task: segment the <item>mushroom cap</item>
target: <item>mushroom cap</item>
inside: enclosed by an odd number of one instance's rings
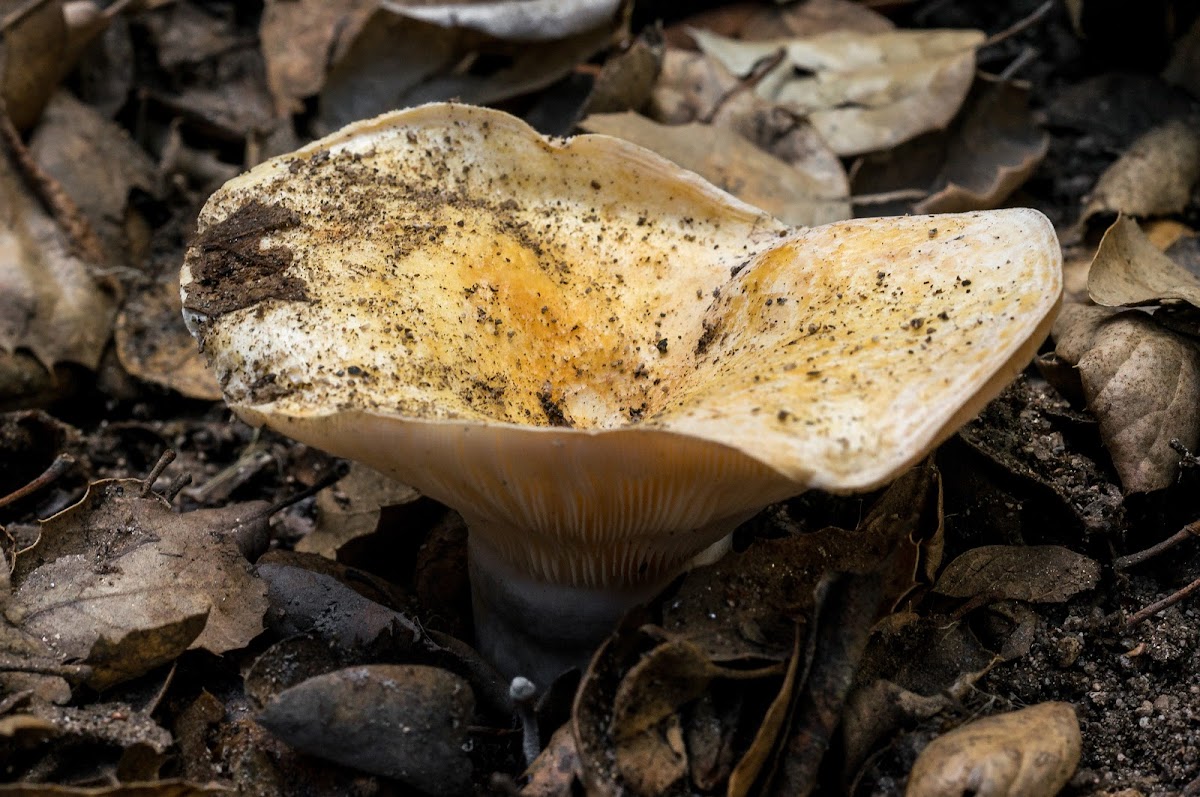
[[[553,141],[501,111],[435,103],[361,122],[231,180],[206,203],[180,279],[186,315],[235,413],[333,453],[364,462],[459,510],[501,557],[536,578],[579,585],[632,584],[666,576],[763,505],[813,487],[848,492],[882,485],[925,455],[975,413],[1024,367],[1048,331],[1061,297],[1061,256],[1053,228],[1036,210],[1018,209],[939,216],[855,220],[795,231],[643,148],[598,134]]]

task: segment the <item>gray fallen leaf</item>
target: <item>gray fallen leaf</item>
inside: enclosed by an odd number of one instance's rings
[[[311,678],[280,693],[259,716],[257,721],[296,750],[357,769],[396,779],[434,795],[456,795],[471,792],[471,761],[464,749],[475,703],[470,686],[460,677],[441,669],[417,665],[369,665],[349,668]]]

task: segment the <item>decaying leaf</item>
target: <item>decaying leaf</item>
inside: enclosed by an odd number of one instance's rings
[[[338,53],[320,91],[318,127],[328,131],[387,110],[452,98],[472,104],[494,103],[548,86],[608,44],[617,25],[617,1],[560,3],[547,0],[518,3],[499,2],[428,4],[380,2]],[[289,14],[305,14],[304,4],[285,10],[289,4],[278,3],[271,19],[277,21]],[[464,63],[487,64],[489,58],[498,68],[462,69]],[[279,43],[290,50],[295,45],[289,41]],[[274,48],[267,47],[269,64]],[[308,77],[312,69],[297,71]],[[351,17],[358,20],[359,6]]]
[[[1088,294],[1098,304],[1111,307],[1157,304],[1165,300],[1181,300],[1200,308],[1200,279],[1155,246],[1133,218],[1121,215],[1105,233],[1091,265],[1088,277]]]
[[[321,554],[326,557],[336,559],[338,549],[351,540],[375,532],[383,507],[411,503],[420,497],[418,492],[358,463],[353,463],[348,474],[334,486],[317,494],[317,527],[297,543],[296,550]]]
[[[150,283],[135,290],[125,303],[117,319],[114,334],[117,355],[123,368],[137,378],[172,389],[189,398],[216,400],[222,396],[220,388],[183,323],[178,278],[172,269],[170,279]]]
[[[30,139],[29,150],[40,166],[55,179],[78,206],[103,242],[110,261],[132,269],[139,266],[145,254],[147,234],[137,228],[146,224],[129,205],[130,193],[135,188],[151,194],[154,187],[154,166],[146,152],[136,144],[126,131],[65,91],[60,91],[52,97]]]
[[[567,723],[559,727],[551,737],[545,748],[524,773],[527,781],[520,791],[521,797],[570,797],[574,794],[573,786],[578,777],[579,761],[571,725]]]
[[[997,208],[1030,177],[1044,158],[1049,148],[1050,136],[1035,124],[1028,107],[1028,90],[1007,82],[983,88],[970,102],[948,145],[945,161],[935,181],[933,193],[913,206],[913,213],[944,213]]]
[[[1200,131],[1194,123],[1176,118],[1154,128],[1137,139],[1123,155],[1102,174],[1093,190],[1081,215],[1081,225],[1099,213],[1122,213],[1135,216],[1152,216],[1178,213],[1187,205],[1192,188],[1200,178]]]
[[[268,0],[265,4],[259,30],[266,69],[267,81],[280,113],[294,113],[302,109],[301,99],[317,95],[322,88],[331,57],[343,52],[377,4],[377,0],[350,0],[334,3],[323,0]]]
[[[36,122],[45,104],[56,89],[62,70],[60,61],[65,50],[67,31],[62,0],[35,0],[21,3],[10,2],[3,4],[3,17],[0,21],[0,96],[11,120],[18,130],[26,130]]]
[[[759,62],[783,50],[786,56],[757,83],[754,90],[762,97],[806,116],[838,155],[852,155],[895,146],[925,131],[943,129],[957,113],[975,76],[975,49],[985,40],[982,32],[967,30],[910,30],[868,34],[837,32],[811,37],[744,43],[701,31],[691,31],[701,49],[738,76],[748,76]]]
[[[457,795],[471,791],[471,762],[463,748],[474,709],[474,698],[470,687],[461,677],[437,668],[415,665],[369,665],[349,668],[311,678],[282,692],[259,716],[257,721],[297,750],[351,767],[395,779],[433,795]]]
[[[739,79],[718,62],[702,53],[669,47],[664,54],[660,73],[651,93],[648,115],[662,124],[676,125],[710,118],[720,102],[739,85]]]
[[[218,653],[246,646],[262,629],[262,619],[267,607],[265,583],[254,577],[238,546],[237,527],[265,521],[263,504],[244,504],[177,515],[160,496],[144,493],[141,480],[106,480],[93,484],[81,502],[43,522],[37,546],[19,558],[13,575],[16,591],[6,613],[30,633],[45,635],[56,654],[85,660],[93,651],[102,657],[102,665],[130,676],[140,669],[126,655],[120,641],[131,633],[154,636],[157,644],[142,647],[141,673],[167,658],[166,646],[178,644],[193,617],[207,613],[209,619],[192,645]],[[111,659],[118,648],[122,653],[119,666]],[[96,647],[102,637],[109,641]]]
[[[1061,546],[1016,546],[994,545],[971,549],[948,563],[933,590],[949,597],[970,598],[980,595],[990,595],[996,600],[1016,600],[1044,603],[1061,603],[1080,592],[1094,588],[1100,578],[1100,566],[1096,561]]]
[[[994,795],[1001,797],[1052,797],[1067,783],[1079,762],[1082,744],[1079,723],[1069,703],[1051,702],[977,720],[937,738],[924,749],[910,773],[906,794],[910,797],[947,797],[970,793]]]
[[[661,125],[635,113],[591,115],[580,124],[584,130],[622,138],[653,150],[679,165],[696,172],[711,182],[792,225],[813,226],[847,218],[851,215],[846,196],[846,186],[831,185],[819,175],[809,174],[774,157],[731,130],[722,127],[693,123],[670,127]]]
[[[1200,405],[1194,400],[1200,389],[1200,352],[1193,343],[1160,327],[1147,314],[1133,311],[1105,318],[1108,310],[1071,305],[1065,307],[1055,326],[1054,337],[1061,342],[1057,350],[1059,357],[1078,367],[1089,409],[1099,420],[1101,434],[1126,491],[1142,493],[1171,486],[1178,470],[1178,455],[1169,444],[1176,438],[1191,450],[1200,442]]]
[[[94,279],[87,266],[72,250],[72,243],[11,168],[7,158],[0,158],[0,350],[12,352],[20,348],[27,349],[48,369],[61,362],[73,362],[95,369],[109,337],[116,306],[115,297]]]

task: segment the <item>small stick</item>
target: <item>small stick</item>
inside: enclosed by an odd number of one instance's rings
[[[719,98],[712,108],[700,118],[699,122],[711,125],[716,116],[725,105],[736,96],[757,86],[786,56],[786,48],[781,48],[771,55],[765,56],[754,64],[750,73],[747,77]]]
[[[0,498],[0,507],[6,506],[27,496],[34,492],[47,486],[63,475],[75,463],[75,459],[70,454],[62,453],[48,466],[46,470],[31,482],[7,495]]]
[[[154,484],[166,468],[176,457],[176,452],[172,449],[167,448],[163,453],[144,479],[142,487],[139,493],[139,497],[145,498],[149,495]]]
[[[284,498],[269,507],[262,513],[260,517],[268,517],[315,494],[339,481],[347,475],[349,468],[347,462],[341,461],[310,486],[293,495]]]
[[[192,482],[192,476],[190,473],[181,473],[175,477],[161,495],[168,503],[172,503],[182,489]]]
[[[5,103],[0,98],[0,138],[7,146],[21,172],[31,184],[42,203],[60,225],[72,244],[76,254],[91,266],[102,265],[106,259],[102,242],[83,212],[55,178],[41,167],[32,156],[10,118]]]
[[[1127,619],[1124,625],[1126,629],[1131,628],[1143,622],[1158,613],[1180,602],[1200,589],[1200,577],[1183,588],[1161,600],[1142,609]]]
[[[1148,560],[1174,547],[1180,543],[1196,535],[1200,535],[1200,519],[1184,526],[1173,535],[1157,544],[1145,549],[1113,560],[1113,567],[1117,570],[1127,570]]]
[[[1024,18],[1016,22],[1005,29],[989,37],[980,47],[986,47],[996,44],[1016,35],[1041,21],[1055,6],[1057,0],[1048,0]]]
[[[850,204],[857,205],[882,204],[894,201],[921,200],[929,196],[929,192],[922,189],[901,189],[892,191],[870,194],[857,195],[849,197]]]

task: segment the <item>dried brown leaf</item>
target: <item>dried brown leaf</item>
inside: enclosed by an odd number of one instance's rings
[[[83,260],[73,253],[73,243],[29,191],[5,158],[0,160],[0,349],[11,353],[19,348],[27,349],[48,369],[61,362],[74,362],[94,370],[108,341],[116,308],[115,297],[94,279]]]
[[[156,667],[173,661],[185,651],[204,629],[208,619],[209,609],[206,605],[202,610],[150,628],[134,629],[115,639],[102,636],[94,643],[86,658],[93,670],[86,683],[94,689],[103,690],[118,683],[136,678]]]
[[[1049,150],[1050,135],[1036,125],[1028,108],[1028,90],[1005,82],[987,88],[975,97],[964,112],[962,123],[957,125],[932,195],[912,206],[915,213],[947,213],[996,208],[1031,176]]]
[[[1178,457],[1169,444],[1176,438],[1191,450],[1200,442],[1200,407],[1195,398],[1200,390],[1200,353],[1192,342],[1162,328],[1144,313],[1127,312],[1103,319],[1103,308],[1082,308],[1077,311],[1074,306],[1067,308],[1055,328],[1059,357],[1078,366],[1089,409],[1098,419],[1102,438],[1127,492],[1146,492],[1171,486],[1178,468]]]
[[[1200,180],[1200,131],[1195,124],[1181,119],[1174,119],[1154,128],[1134,141],[1126,152],[1101,175],[1088,199],[1081,216],[1081,225],[1099,213],[1122,213],[1135,216],[1156,216],[1180,212],[1188,203],[1192,187]]]
[[[415,489],[399,483],[361,464],[353,463],[348,474],[334,486],[319,493],[316,499],[317,515],[316,528],[297,543],[296,551],[316,553],[335,560],[338,550],[349,541],[376,532],[383,507],[411,503],[420,497]]]
[[[129,207],[130,192],[135,188],[153,193],[155,182],[154,164],[144,150],[136,144],[126,131],[65,91],[60,91],[51,98],[29,141],[30,152],[41,167],[58,182],[80,209],[94,230],[100,235],[110,262],[134,268],[140,265],[144,253],[128,234],[131,215],[137,213]]]
[[[1105,233],[1091,265],[1088,278],[1088,294],[1098,304],[1111,307],[1157,304],[1165,300],[1181,300],[1200,308],[1200,279],[1159,250],[1142,231],[1135,220],[1127,216],[1120,216]]]
[[[474,699],[470,686],[457,675],[432,667],[416,665],[369,665],[344,669],[311,678],[282,692],[259,716],[257,721],[297,750],[350,767],[396,779],[434,795],[457,795],[471,791],[471,762],[463,748],[474,709]]]
[[[840,155],[851,155],[892,147],[927,131],[945,128],[958,111],[974,78],[975,50],[984,40],[982,32],[966,30],[930,30],[926,31],[893,31],[875,34],[836,32],[808,38],[782,39],[760,42],[740,42],[700,31],[692,31],[701,49],[736,75],[748,76],[758,63],[781,51],[787,55],[759,81],[754,90],[765,99],[807,116],[833,150]]]
[[[742,26],[736,38],[752,41],[777,38],[782,34],[797,37],[806,37],[835,32],[853,32],[867,34],[882,33],[894,29],[894,24],[886,17],[863,4],[849,0],[809,0],[805,2],[769,8],[758,7]]]
[[[183,322],[178,277],[172,269],[173,279],[147,284],[134,291],[124,305],[117,319],[114,334],[117,355],[123,368],[137,378],[172,389],[189,398],[218,401],[222,395],[221,390]]]
[[[736,680],[760,678],[779,674],[781,669],[778,665],[746,670],[716,666],[700,649],[684,640],[675,639],[659,645],[644,655],[624,677],[614,696],[612,711],[611,737],[620,744],[648,731],[679,710],[681,706],[700,697],[713,679],[720,677]]]
[[[524,773],[527,780],[520,792],[521,797],[574,797],[574,785],[578,778],[579,768],[579,760],[575,740],[570,723],[566,723],[558,728],[551,737],[546,747]]]
[[[1061,546],[1016,546],[997,545],[974,548],[956,558],[947,565],[934,588],[935,592],[955,598],[969,598],[985,594],[997,600],[1017,600],[1042,603],[1057,603],[1066,601],[1076,594],[1094,588],[1100,578],[1100,566],[1096,561]]]
[[[648,115],[660,123],[674,125],[686,123],[708,118],[721,100],[739,85],[739,79],[717,61],[701,53],[669,47],[664,54],[661,69],[651,94]]]
[[[422,5],[381,3],[336,57],[319,95],[318,127],[328,131],[387,110],[439,100],[455,99],[478,105],[492,104],[546,87],[568,74],[574,67],[608,45],[618,25],[615,0],[601,2],[537,0],[521,3],[440,4]],[[485,56],[494,56],[499,66],[493,70],[460,68],[465,63],[486,61]]]
[[[1051,702],[974,721],[937,738],[922,751],[911,771],[906,794],[910,797],[945,797],[967,793],[1029,797],[1053,797],[1066,784],[1078,765],[1081,753],[1081,734],[1074,710],[1069,703]]]
[[[735,132],[724,128],[696,123],[667,127],[634,113],[590,115],[579,125],[585,130],[622,138],[651,149],[676,163],[697,173],[743,200],[765,210],[786,223],[803,226],[812,226],[851,217],[850,208],[846,198],[846,186],[829,185],[823,174],[809,174],[799,165],[789,165],[765,152]]]
[[[322,88],[331,57],[338,57],[353,39],[378,4],[378,0],[349,0],[333,3],[322,0],[267,0],[260,25],[260,38],[269,86],[279,112],[291,113],[303,110],[301,99],[317,95]]]
[[[57,88],[67,36],[62,0],[36,0],[28,3],[5,3],[3,18],[0,22],[0,96],[10,118],[18,130],[27,130],[37,121],[45,104]]]
[[[28,632],[47,635],[52,649],[61,656],[85,659],[103,636],[111,642],[106,651],[129,633],[159,634],[158,643],[181,638],[175,627],[187,627],[187,619],[208,611],[208,623],[192,645],[218,653],[246,646],[260,631],[267,606],[265,583],[254,577],[232,530],[249,523],[264,523],[263,504],[246,504],[179,515],[158,495],[141,496],[142,481],[109,480],[94,483],[80,502],[42,523],[38,545],[18,559],[13,578],[17,589],[7,613]],[[143,672],[163,661],[163,649],[157,644],[144,650]],[[120,669],[128,674],[136,669],[123,652]]]

